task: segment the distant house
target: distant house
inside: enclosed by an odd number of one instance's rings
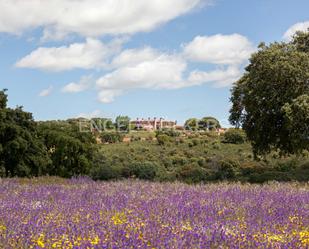
[[[162,118],[158,119],[157,118],[149,119],[151,118],[145,119],[141,119],[137,118],[136,120],[130,122],[133,127],[134,125],[136,129],[140,130],[144,130],[151,131],[163,129],[172,129],[176,128],[177,122],[178,121],[169,121]]]

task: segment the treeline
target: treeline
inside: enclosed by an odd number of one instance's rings
[[[65,177],[70,177],[76,175],[84,175],[89,174],[96,149],[94,137],[91,133],[80,133],[77,122],[63,121],[37,122],[34,121],[31,113],[26,112],[20,107],[13,109],[7,107],[7,95],[5,91],[0,91],[0,176],[5,177],[11,177],[15,176],[26,177],[46,175],[55,175]]]

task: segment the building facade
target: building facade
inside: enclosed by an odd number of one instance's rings
[[[176,127],[177,123],[177,121],[172,121],[166,120],[162,118],[156,118],[150,119],[152,118],[145,119],[141,119],[137,118],[136,120],[131,121],[131,125],[136,127],[135,128],[138,130],[148,130],[148,131],[164,129],[173,129]]]

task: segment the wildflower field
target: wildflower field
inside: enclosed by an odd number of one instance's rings
[[[223,183],[191,186],[179,183],[155,183],[138,181],[96,182],[86,179],[37,178],[32,180],[18,179],[0,179],[0,248],[186,248],[309,248],[309,187],[305,184],[283,184],[275,183],[264,185],[247,185]]]

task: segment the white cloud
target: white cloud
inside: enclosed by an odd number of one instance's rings
[[[190,73],[188,80],[191,84],[192,85],[198,85],[206,83],[212,83],[216,87],[224,87],[229,86],[240,78],[242,73],[240,69],[238,67],[232,66],[228,66],[227,69],[219,69],[208,72],[200,71],[194,71]]]
[[[109,57],[120,50],[123,40],[119,39],[115,39],[108,44],[105,44],[98,40],[90,38],[87,38],[86,43],[74,43],[68,46],[54,47],[47,48],[45,47],[41,47],[37,49],[25,57],[20,60],[16,63],[16,67],[23,68],[32,68],[50,71],[62,71],[76,69],[76,68],[83,69],[88,69],[97,68],[105,66]]]
[[[123,51],[120,55],[113,60],[113,65],[118,67],[117,69],[105,75],[97,80],[97,85],[99,92],[98,98],[101,102],[106,103],[114,101],[116,97],[121,95],[133,89],[176,89],[209,83],[213,83],[216,87],[222,87],[230,85],[240,77],[241,73],[237,66],[230,66],[225,69],[219,69],[208,72],[197,71],[191,72],[188,78],[184,77],[187,71],[187,62],[179,55],[163,53],[148,47],[145,48],[138,50],[136,49]]]
[[[130,66],[135,65],[142,62],[152,60],[160,56],[157,51],[150,47],[146,47],[142,49],[128,49],[123,51],[116,57],[112,60],[111,66],[115,68],[125,66]]]
[[[237,64],[241,64],[247,60],[254,51],[254,47],[250,41],[245,37],[241,35],[237,34],[227,35],[218,34],[213,36],[198,36],[194,38],[194,40],[189,43],[184,45],[184,53],[187,58],[193,61],[210,63],[217,64],[226,64],[230,65]]]
[[[84,91],[90,88],[94,81],[93,76],[91,75],[87,76],[83,76],[78,83],[72,82],[68,84],[62,88],[62,92],[69,93],[76,93]]]
[[[102,116],[102,112],[99,110],[95,110],[89,113],[80,113],[79,116],[78,114],[76,118],[84,118],[89,119],[98,117]]]
[[[99,99],[103,102],[109,102],[113,101],[115,97],[130,89],[142,88],[159,89],[175,89],[183,86],[183,79],[182,74],[185,72],[187,65],[183,59],[176,55],[171,55],[162,53],[150,48],[145,48],[140,50],[128,50],[123,52],[114,60],[115,64],[121,65],[121,67],[97,80],[97,85],[100,90]]]
[[[90,37],[99,36],[107,34],[129,34],[153,30],[154,28],[179,16],[187,13],[196,8],[203,3],[210,3],[213,1],[207,0],[141,0],[55,0],[50,1],[46,0],[8,0],[0,0],[0,32],[5,32],[19,34],[27,30],[42,27],[44,31],[45,38],[54,36],[61,37],[65,34],[76,33],[86,37]]]
[[[300,22],[295,24],[288,29],[285,33],[283,37],[285,40],[289,40],[292,39],[293,35],[298,31],[307,31],[309,27],[309,21],[304,21],[306,22]]]
[[[44,97],[48,96],[52,93],[53,87],[54,86],[50,86],[46,89],[42,90],[39,94],[40,97]]]
[[[124,94],[125,91],[121,89],[101,89],[98,95],[98,100],[103,103],[110,103],[114,101],[116,97],[121,95]]]

